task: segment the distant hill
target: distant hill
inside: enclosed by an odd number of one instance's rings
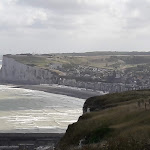
[[[149,141],[150,137],[150,90],[145,90],[141,91],[133,91],[113,94],[109,94],[102,96],[93,97],[88,99],[87,100],[84,105],[84,113],[87,109],[91,109],[91,113],[85,113],[79,118],[78,122],[73,124],[69,126],[65,135],[62,139],[59,144],[59,148],[62,150],[77,150],[79,143],[83,142],[83,148],[80,150],[140,150],[146,150],[150,149]]]
[[[59,84],[76,87],[85,88],[96,90],[111,92],[119,92],[128,90],[143,89],[150,89],[150,57],[149,52],[88,52],[84,53],[56,54],[29,54],[5,55],[6,63],[5,67],[7,67],[7,60],[10,60],[8,64],[11,66],[8,69],[9,71],[5,72],[7,70],[5,69],[2,70],[6,73],[3,79],[7,80],[6,76],[10,75],[10,68],[14,68],[12,66],[11,60],[14,61],[14,64],[19,63],[18,67],[15,64],[14,67],[18,72],[18,73],[12,69],[11,70],[12,75],[19,75],[20,82],[29,75],[20,75],[27,71],[22,70],[22,66],[19,71],[18,68],[20,65],[25,65],[27,70],[29,68],[33,71],[28,71],[33,75],[31,76],[36,76],[34,83],[38,84],[39,83],[52,83]],[[41,73],[37,75],[37,71],[35,70],[40,70],[41,68]],[[49,77],[48,72],[52,72],[51,73],[53,77]],[[102,83],[109,83],[107,84],[101,84]],[[30,80],[31,82],[30,78],[25,81]],[[87,83],[91,81],[91,84]],[[9,77],[14,80],[14,78]],[[18,80],[18,77],[15,79]]]
[[[138,51],[126,52],[128,51],[123,52],[119,51],[121,52],[117,51],[94,51],[92,52],[78,53],[62,53],[61,55],[76,56],[92,56],[107,55],[150,55],[150,52],[136,52]]]
[[[70,67],[69,69],[73,67],[75,67],[79,65],[84,66],[96,67],[100,68],[113,69],[123,69],[128,68],[137,67],[137,65],[143,65],[150,64],[150,52],[88,52],[84,53],[67,53],[47,54],[33,54],[35,55],[29,54],[25,54],[11,55],[9,54],[5,56],[13,58],[18,62],[32,66],[36,66],[44,68],[49,68],[49,65],[52,64],[58,63],[63,65],[64,69]]]

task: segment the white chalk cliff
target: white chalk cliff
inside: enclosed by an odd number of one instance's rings
[[[2,81],[16,83],[36,84],[53,83],[57,77],[57,75],[50,71],[50,70],[42,68],[30,66],[25,64],[23,64],[10,57],[7,56],[3,56],[2,67],[0,73],[0,80]]]

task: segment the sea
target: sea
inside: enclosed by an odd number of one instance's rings
[[[66,130],[69,124],[71,124],[77,121],[80,115],[82,115],[82,108],[85,101],[84,99],[81,99],[67,96],[63,95],[48,93],[41,91],[31,90],[20,88],[15,88],[15,86],[9,85],[0,85],[0,133],[64,133]],[[1,59],[0,61],[0,66],[1,64]]]
[[[2,66],[2,60],[0,56],[0,69]]]

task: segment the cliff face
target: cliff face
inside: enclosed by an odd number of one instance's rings
[[[55,82],[56,75],[55,75],[49,70],[44,69],[23,64],[18,62],[12,58],[5,56],[3,56],[2,69],[1,67],[0,76],[1,81],[13,83],[19,83],[34,84],[53,83]]]

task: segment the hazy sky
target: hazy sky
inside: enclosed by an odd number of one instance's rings
[[[125,51],[129,50],[134,51],[132,50],[149,51],[150,49],[150,0],[0,0],[0,53],[21,53],[30,52],[39,53],[62,52],[77,52],[90,51],[113,50]]]

